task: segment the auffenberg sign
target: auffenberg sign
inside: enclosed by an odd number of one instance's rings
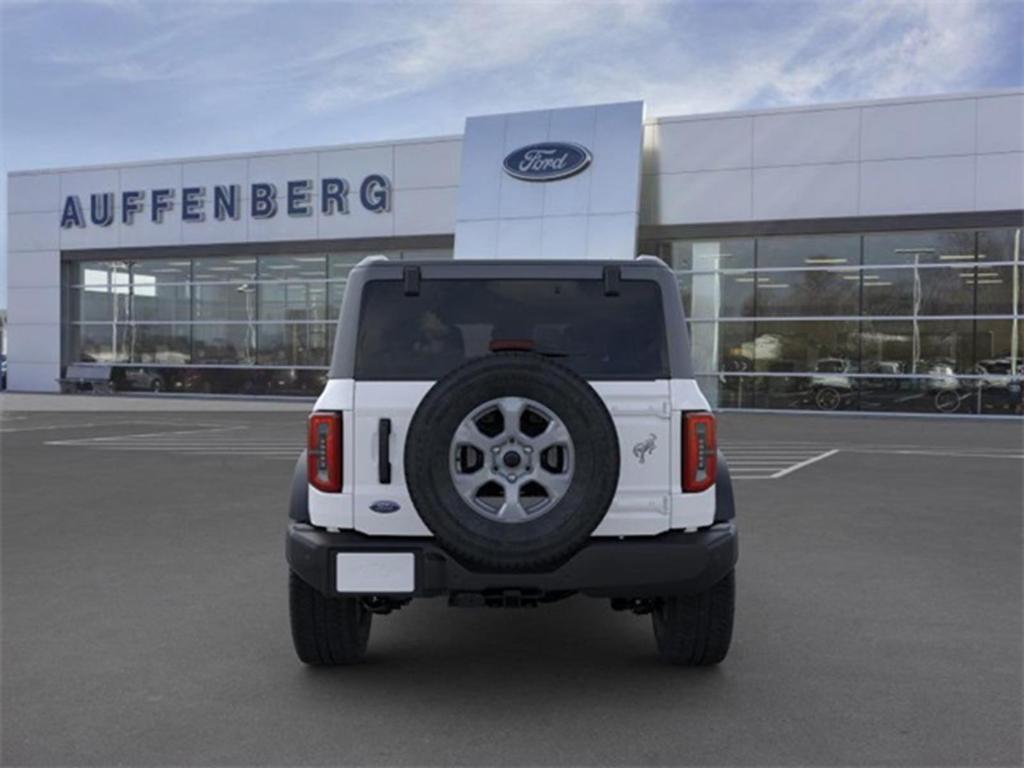
[[[200,186],[121,191],[120,196],[120,220],[123,225],[132,225],[138,216],[148,216],[153,223],[161,224],[167,216],[178,215],[183,222],[199,223],[206,220],[209,211],[215,220],[238,220],[243,214],[242,186],[238,184],[215,185],[210,189]],[[249,185],[248,214],[255,219],[269,219],[275,217],[281,208],[291,217],[308,217],[314,214],[314,181],[309,179],[287,181],[282,191],[273,183],[260,182]],[[115,218],[115,192],[100,192],[89,195],[87,212],[79,195],[67,195],[63,203],[60,224],[61,228],[85,227],[89,224],[104,227],[112,225]],[[358,188],[358,202],[365,210],[375,213],[383,213],[391,210],[392,190],[390,179],[380,174],[370,174],[363,179]],[[322,215],[344,215],[350,212],[350,185],[346,179],[339,177],[324,177],[319,182],[319,208]]]

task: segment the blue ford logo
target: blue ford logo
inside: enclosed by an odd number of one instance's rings
[[[376,501],[370,504],[370,509],[375,512],[385,514],[394,513],[400,509],[400,505],[396,502],[388,500],[382,500],[380,501]]]
[[[549,181],[566,178],[581,172],[590,164],[592,157],[588,149],[578,144],[559,142],[547,142],[525,146],[514,151],[505,157],[503,164],[505,171],[513,177],[528,181]]]

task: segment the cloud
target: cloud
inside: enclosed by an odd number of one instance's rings
[[[726,110],[744,106],[797,104],[826,100],[885,97],[972,88],[992,57],[995,40],[1013,7],[1005,3],[909,0],[901,2],[867,1],[850,3],[754,3],[747,6],[640,2],[463,4],[409,16],[399,29],[379,27],[373,52],[358,64],[356,77],[311,79],[305,89],[305,105],[316,114],[417,93],[453,82],[477,91],[499,89],[507,100],[522,100],[522,89],[532,89],[539,104],[547,94],[569,94],[588,102],[645,97],[653,114]],[[716,9],[728,8],[736,24],[725,28],[714,25]],[[343,53],[335,61],[353,64]]]
[[[399,30],[388,25],[376,32],[376,53],[359,63],[358,76],[339,83],[334,80],[312,83],[306,102],[313,111],[324,111],[356,101],[375,101],[435,87],[453,79],[470,82],[483,73],[506,71],[509,88],[516,88],[516,70],[543,66],[544,59],[563,59],[565,48],[584,41],[591,50],[616,37],[631,36],[637,29],[643,29],[663,5],[646,0],[621,0],[601,2],[548,2],[470,3],[438,5],[419,15],[404,13],[414,6],[393,6],[403,17]]]
[[[75,44],[39,46],[34,54],[40,62],[64,71],[70,84],[150,85],[192,90],[197,99],[228,89],[282,89],[293,97],[286,107],[314,117],[341,113],[370,104],[419,96],[447,87],[486,108],[645,98],[652,115],[725,110],[741,107],[918,94],[976,87],[1007,24],[1020,26],[1020,6],[1011,3],[926,0],[839,2],[664,3],[653,0],[607,0],[429,3],[144,3],[137,0],[95,0],[84,7],[86,35],[64,30]],[[50,4],[18,5],[19,10],[51,12],[47,24],[63,18]]]
[[[90,3],[21,3],[4,10],[4,137],[24,168],[38,155],[53,164],[59,151],[68,163],[91,160],[83,145],[98,148],[97,160],[402,137],[456,131],[465,115],[642,98],[653,116],[965,90],[1021,83],[1021,4],[948,0],[832,2],[657,2],[653,0],[592,0],[481,2],[246,2],[160,3],[137,0],[96,0]],[[76,136],[58,133],[70,109],[76,114]],[[123,141],[112,147],[111,134]]]
[[[704,110],[722,110],[746,106],[771,106],[925,94],[982,88],[984,71],[992,61],[1005,5],[961,2],[876,2],[824,5],[801,17],[793,30],[758,44],[745,59],[723,70],[707,72],[714,86],[680,99],[665,92],[665,82],[654,83],[652,101],[668,113]]]

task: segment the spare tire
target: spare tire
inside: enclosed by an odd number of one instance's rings
[[[562,563],[584,545],[609,508],[617,488],[619,472],[619,446],[615,426],[601,398],[586,381],[562,365],[536,354],[511,352],[473,360],[442,378],[427,393],[411,421],[405,445],[404,466],[409,493],[419,514],[444,549],[467,567],[494,572],[548,570]]]

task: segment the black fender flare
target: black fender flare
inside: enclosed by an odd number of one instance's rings
[[[289,518],[294,521],[309,523],[308,500],[307,464],[307,451],[303,449],[298,458],[293,473],[289,503]]]
[[[721,522],[729,521],[735,519],[735,504],[731,476],[727,461],[722,452],[718,450],[716,463],[715,500],[716,504],[714,522]]]

